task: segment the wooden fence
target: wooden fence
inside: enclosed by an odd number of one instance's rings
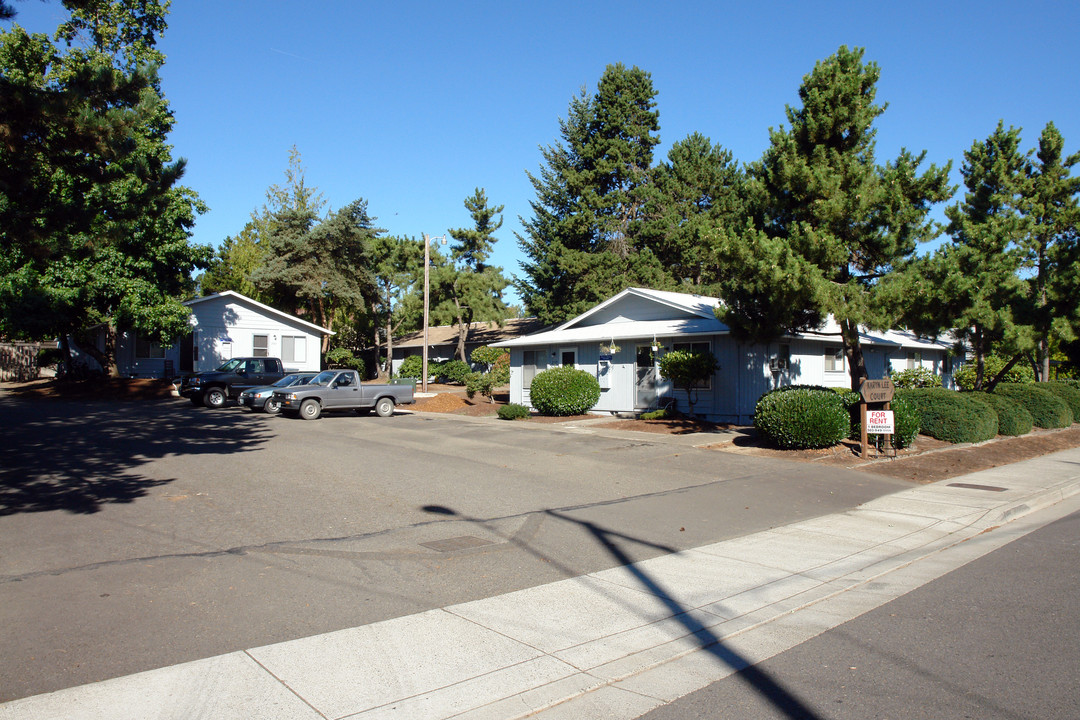
[[[12,381],[23,382],[36,379],[39,373],[38,359],[38,353],[41,347],[41,343],[0,343],[0,381]]]

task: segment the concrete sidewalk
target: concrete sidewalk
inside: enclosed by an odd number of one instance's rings
[[[853,510],[521,591],[313,637],[238,652],[0,704],[0,719],[55,718],[225,718],[302,719],[463,718],[468,720],[537,717],[550,720],[590,717],[632,718],[795,645],[885,603],[1004,544],[1030,529],[1016,519],[1064,500],[1063,510],[1080,502],[1080,452],[1076,449],[915,488],[874,500]],[[619,558],[621,537],[591,526],[595,540]]]

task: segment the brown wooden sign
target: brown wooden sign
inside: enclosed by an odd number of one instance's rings
[[[880,403],[889,402],[893,399],[894,393],[894,384],[890,378],[882,379],[867,379],[862,382],[859,390],[864,402],[871,403]]]

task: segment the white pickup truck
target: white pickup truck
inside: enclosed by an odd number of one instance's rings
[[[381,418],[393,415],[395,406],[399,404],[410,404],[415,402],[413,384],[361,384],[359,374],[354,370],[328,370],[320,373],[310,380],[307,385],[285,388],[274,392],[273,399],[279,403],[282,413],[297,414],[307,420],[316,420],[323,412],[352,410],[362,414],[374,410]]]

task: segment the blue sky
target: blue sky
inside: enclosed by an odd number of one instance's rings
[[[167,56],[162,85],[175,113],[174,154],[189,161],[184,180],[211,208],[197,223],[194,241],[215,244],[240,231],[270,185],[283,182],[291,146],[301,151],[308,184],[321,190],[333,209],[362,196],[380,226],[395,234],[419,237],[471,225],[463,201],[478,186],[506,209],[493,260],[509,274],[520,274],[516,233],[534,195],[525,173],[540,168],[540,146],[553,143],[571,98],[584,86],[592,92],[606,65],[617,61],[649,71],[656,89],[662,141],[655,158],[664,158],[671,144],[697,130],[730,150],[741,163],[758,159],[768,143],[768,129],[785,123],[785,104],[795,104],[802,77],[841,45],[858,46],[882,68],[877,100],[890,104],[878,126],[878,161],[890,160],[902,147],[927,151],[930,163],[953,161],[955,182],[963,152],[992,131],[999,119],[1023,129],[1024,147],[1033,147],[1045,123],[1053,121],[1065,137],[1067,153],[1080,149],[1080,2],[1058,2],[680,2],[366,2],[327,0],[302,4],[265,0],[175,0],[161,48]],[[32,30],[52,33],[64,10],[58,1],[16,0],[17,22]]]

